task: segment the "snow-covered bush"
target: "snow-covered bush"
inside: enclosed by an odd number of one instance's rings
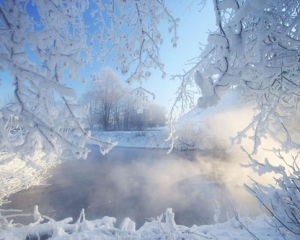
[[[294,238],[294,237],[298,238],[300,234],[300,196],[299,192],[300,188],[300,169],[298,165],[298,154],[295,156],[282,153],[279,150],[274,158],[279,161],[275,164],[271,164],[268,158],[262,163],[255,159],[249,154],[249,164],[244,167],[251,167],[254,171],[260,175],[270,173],[274,173],[274,180],[273,184],[266,185],[258,182],[256,179],[252,179],[253,185],[251,186],[245,185],[246,189],[257,198],[260,205],[261,206],[267,209],[268,213],[272,216],[272,221],[271,225],[279,231],[277,232],[282,235],[284,239]]]
[[[26,162],[21,158],[19,154],[15,153],[9,153],[7,152],[0,155],[0,205],[6,202],[6,198],[15,193],[24,189],[27,189],[31,186],[39,185],[43,184],[45,180],[45,176],[47,169],[58,164],[64,160],[65,160],[62,155],[59,159],[56,154],[45,154],[44,152],[37,150],[32,158],[28,158]],[[0,214],[1,217],[1,211]]]

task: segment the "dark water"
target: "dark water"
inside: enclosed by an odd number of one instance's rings
[[[214,205],[216,200],[221,206],[221,214],[220,221],[225,220],[225,212],[232,211],[231,200],[238,198],[232,196],[233,191],[240,196],[244,189],[234,181],[228,184],[229,180],[239,174],[234,170],[230,171],[230,167],[234,164],[221,154],[190,151],[179,152],[175,151],[168,155],[165,150],[161,150],[125,148],[114,148],[108,155],[102,156],[95,147],[91,146],[92,151],[87,160],[76,160],[66,162],[48,171],[49,177],[47,181],[47,185],[35,187],[16,193],[8,199],[12,202],[0,207],[5,208],[23,209],[25,213],[31,213],[34,206],[38,204],[40,213],[58,220],[71,216],[76,221],[82,208],[86,209],[86,219],[91,220],[108,216],[117,218],[118,225],[125,217],[129,217],[137,223],[138,228],[148,219],[154,218],[164,213],[167,208],[172,207],[175,214],[176,223],[189,226],[214,223]],[[257,212],[253,206],[254,201],[251,196],[246,196],[240,200],[252,213]],[[230,184],[234,190],[228,188]],[[25,221],[20,218],[16,221]]]

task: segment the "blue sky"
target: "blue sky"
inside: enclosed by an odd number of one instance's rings
[[[146,82],[144,82],[143,87],[156,94],[155,103],[165,106],[168,111],[172,105],[172,99],[175,97],[174,93],[179,85],[179,82],[170,81],[171,76],[179,73],[183,73],[183,69],[187,70],[189,67],[186,63],[191,59],[198,56],[200,52],[199,49],[200,43],[205,44],[206,42],[208,31],[216,29],[213,8],[211,1],[207,1],[207,6],[199,12],[200,7],[195,2],[193,5],[189,5],[191,1],[179,1],[168,0],[167,3],[173,16],[180,18],[178,33],[179,39],[177,48],[172,48],[171,39],[172,36],[167,33],[167,27],[162,26],[164,39],[164,44],[160,47],[161,51],[161,59],[165,66],[165,70],[167,74],[165,79],[162,79],[160,71],[153,71],[150,79]],[[0,72],[0,79],[2,79],[0,87],[0,99],[3,100],[8,96],[13,94],[13,89],[11,85],[11,78],[7,72]],[[85,92],[91,79],[90,76],[90,71],[85,71],[88,82],[84,85],[76,81],[68,81],[67,84],[74,88],[77,92],[79,96],[84,92]],[[92,67],[93,71],[100,70],[102,66],[95,63]],[[126,77],[119,73],[118,74],[125,86]],[[139,84],[132,84],[132,88],[139,86]],[[111,67],[114,68],[113,64]]]

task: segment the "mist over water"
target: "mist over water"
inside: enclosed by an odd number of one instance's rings
[[[117,218],[117,226],[125,217],[129,217],[137,223],[138,228],[148,219],[153,218],[164,213],[167,208],[172,207],[175,214],[176,223],[189,226],[214,223],[214,205],[216,200],[221,206],[220,222],[226,220],[226,213],[233,217],[232,202],[238,207],[241,203],[242,214],[249,210],[251,217],[259,212],[255,199],[243,189],[244,180],[248,177],[238,164],[239,156],[233,153],[227,154],[221,150],[201,152],[197,151],[174,151],[167,156],[166,150],[149,149],[115,148],[107,155],[103,156],[98,152],[96,146],[91,146],[92,151],[87,160],[69,161],[49,170],[48,174],[53,175],[46,180],[49,185],[34,187],[20,192],[10,197],[11,203],[1,206],[5,208],[23,209],[25,213],[32,212],[34,205],[38,205],[41,213],[58,220],[68,217],[78,218],[81,208],[85,209],[87,219],[91,220],[108,216]]]
[[[214,115],[207,120],[202,132],[198,136],[210,142],[212,149],[208,151],[173,151],[167,155],[167,150],[117,147],[103,157],[95,146],[90,146],[92,150],[87,160],[76,160],[66,162],[48,171],[49,177],[47,181],[48,185],[35,187],[20,192],[10,197],[11,202],[0,207],[5,208],[13,208],[22,209],[25,213],[32,212],[34,205],[38,205],[41,213],[57,220],[72,216],[76,221],[82,208],[86,209],[86,219],[91,220],[106,216],[115,217],[118,225],[126,217],[130,217],[140,227],[145,221],[163,214],[167,208],[171,207],[175,213],[175,221],[179,224],[188,226],[214,223],[214,205],[218,202],[222,210],[218,222],[227,221],[227,216],[234,217],[233,208],[240,209],[240,214],[254,216],[261,213],[255,198],[244,189],[244,184],[252,185],[248,175],[255,179],[259,177],[250,169],[242,168],[239,164],[247,164],[248,160],[247,155],[236,145],[230,153],[225,153],[230,144],[229,136],[235,136],[237,131],[241,130],[247,126],[253,115],[253,110],[244,106],[220,111],[214,108]],[[254,143],[246,139],[243,142],[243,146],[251,150]],[[268,176],[262,181],[269,182],[272,176]],[[275,143],[267,139],[266,143],[271,146]]]

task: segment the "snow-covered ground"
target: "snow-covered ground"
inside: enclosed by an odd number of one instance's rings
[[[168,128],[166,127],[167,128],[163,128],[152,130],[146,131],[148,130],[142,131],[117,131],[111,132],[93,131],[92,136],[98,139],[105,141],[109,139],[110,139],[111,142],[118,142],[117,146],[122,147],[127,147],[150,148],[166,148],[170,147],[170,143],[164,140],[167,139],[168,135]]]
[[[171,146],[171,141],[166,139],[169,137],[169,127],[164,127],[164,128],[140,131],[127,131],[109,132],[95,131],[92,135],[96,138],[105,141],[109,140],[112,142],[118,142],[117,146],[120,147],[146,148],[150,148],[169,149]],[[194,124],[183,124],[177,123],[176,139],[173,145],[174,149],[182,150],[193,149],[212,149],[214,144],[211,144],[211,140],[212,136],[209,137],[209,132],[201,126],[197,126]],[[198,137],[202,135],[206,135],[206,138]]]

